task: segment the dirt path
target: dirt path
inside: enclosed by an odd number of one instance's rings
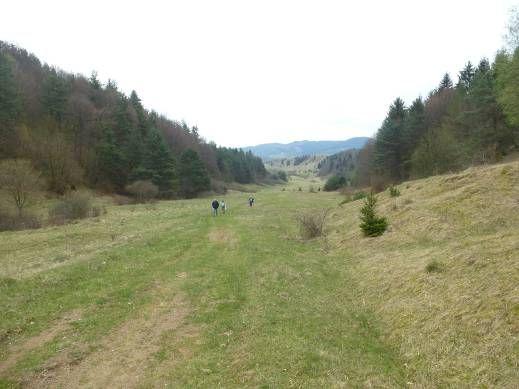
[[[58,335],[64,332],[69,328],[71,323],[80,319],[81,315],[81,310],[75,310],[65,314],[64,316],[57,321],[49,328],[39,334],[28,339],[21,343],[13,345],[8,351],[8,357],[5,361],[0,361],[0,375],[11,368],[28,353],[42,346],[46,343],[54,339]]]
[[[182,326],[189,311],[188,305],[180,295],[176,295],[171,301],[159,301],[109,334],[102,340],[98,349],[74,365],[66,355],[58,355],[47,362],[41,372],[33,377],[25,384],[29,387],[50,388],[71,388],[84,387],[107,388],[132,388],[137,386],[150,362],[152,355],[160,349],[160,341],[163,334],[172,331],[177,332],[179,337],[183,336]]]

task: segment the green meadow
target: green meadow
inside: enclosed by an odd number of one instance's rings
[[[390,219],[390,230],[380,238],[363,238],[359,230],[358,211],[363,201],[344,202],[341,193],[309,192],[320,184],[295,177],[287,186],[255,187],[256,206],[247,206],[248,192],[231,192],[223,197],[230,207],[226,215],[211,217],[210,198],[118,206],[107,203],[107,214],[70,224],[26,231],[0,233],[0,387],[335,387],[514,387],[518,382],[519,271],[517,259],[519,222],[517,197],[519,192],[519,163],[475,169],[449,176],[434,177],[399,185],[402,195],[394,200],[386,193],[379,194],[379,211]],[[330,208],[325,237],[305,241],[301,238],[295,216],[300,212],[310,212]],[[499,191],[501,201],[487,201]]]

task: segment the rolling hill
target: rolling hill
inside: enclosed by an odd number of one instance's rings
[[[243,147],[242,150],[249,151],[265,160],[279,159],[284,158],[291,158],[306,155],[331,155],[349,149],[361,149],[369,138],[367,137],[355,137],[347,140],[335,141],[308,141],[308,140],[292,142],[287,144],[275,143],[262,144],[254,146]]]

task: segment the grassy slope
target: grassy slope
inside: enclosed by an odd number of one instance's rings
[[[30,232],[0,233],[1,311],[5,313],[0,320],[0,374],[6,383],[60,385],[75,382],[97,386],[118,386],[113,380],[122,373],[110,370],[117,361],[138,371],[135,382],[142,386],[261,386],[367,387],[372,386],[472,386],[479,384],[512,388],[518,381],[519,271],[519,164],[514,163],[413,182],[401,186],[402,196],[395,200],[381,195],[380,211],[390,217],[391,231],[377,239],[361,238],[358,228],[359,201],[338,207],[341,197],[335,193],[314,193],[291,191],[305,182],[295,180],[287,190],[268,188],[256,194],[257,206],[249,210],[245,203],[247,193],[226,196],[232,212],[224,217],[210,218],[207,200],[165,202],[152,206],[112,206],[102,218]],[[298,208],[333,207],[328,241],[299,242],[293,216]],[[188,312],[181,325],[153,331],[161,322],[179,319],[179,297]],[[135,353],[123,351],[116,338],[135,343]],[[440,272],[428,273],[424,268],[433,258],[440,263]],[[174,313],[161,319],[152,313],[166,309]],[[80,316],[63,325],[63,318],[72,312]],[[104,373],[88,374],[105,365]]]
[[[356,219],[360,201],[345,206],[336,212],[332,244],[352,258],[349,264],[359,283],[363,300],[384,324],[384,337],[390,344],[397,345],[407,368],[409,380],[421,386],[465,386],[517,387],[519,380],[519,162],[471,169],[458,174],[430,178],[400,185],[401,197],[391,199],[387,193],[380,196],[379,211],[389,217],[391,224],[390,231],[378,239],[361,238]],[[438,262],[439,271],[429,273],[424,268],[433,261]]]

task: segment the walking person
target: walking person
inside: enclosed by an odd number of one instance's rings
[[[221,200],[220,205],[222,211],[223,212],[221,213],[225,215],[227,208],[227,203],[226,205],[225,200]]]
[[[220,204],[219,204],[218,200],[214,199],[211,204],[212,208],[212,214],[213,216],[217,216],[218,214],[218,209]]]
[[[251,208],[254,204],[254,200],[255,201],[254,197],[252,195],[250,196],[248,202],[249,200],[249,205]]]

